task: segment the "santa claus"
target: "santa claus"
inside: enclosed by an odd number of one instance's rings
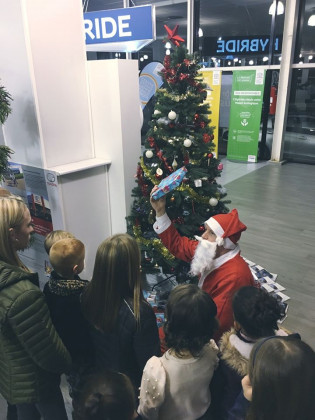
[[[175,257],[191,263],[191,274],[199,276],[199,286],[211,295],[217,306],[217,316],[221,327],[214,338],[218,339],[223,332],[229,330],[233,325],[232,296],[242,286],[255,285],[253,277],[247,264],[240,255],[240,249],[237,243],[246,227],[239,219],[237,210],[233,209],[230,213],[214,215],[205,222],[205,231],[202,237],[198,237],[194,240],[181,236],[171,222],[165,211],[165,196],[157,200],[151,199],[151,204],[156,213],[156,221],[153,227],[163,243]]]

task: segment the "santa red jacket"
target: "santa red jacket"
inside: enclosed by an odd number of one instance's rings
[[[248,265],[240,255],[240,250],[237,244],[236,248],[219,257],[214,260],[214,267],[211,272],[207,272],[199,279],[199,286],[211,295],[217,306],[217,316],[220,323],[220,327],[216,334],[215,338],[218,339],[222,334],[233,326],[233,321],[232,298],[235,292],[241,287],[250,285],[255,286],[255,283]],[[181,237],[166,214],[157,218],[157,220],[153,226],[163,243],[176,258],[183,260],[187,262],[191,262],[199,241],[189,239],[186,237]]]

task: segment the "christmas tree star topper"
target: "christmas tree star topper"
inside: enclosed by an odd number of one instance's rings
[[[180,25],[176,25],[174,29],[172,30],[166,25],[164,25],[168,35],[167,36],[168,40],[172,42],[175,46],[179,47],[180,46],[180,42],[184,42],[184,39],[180,37],[177,33],[179,26]]]

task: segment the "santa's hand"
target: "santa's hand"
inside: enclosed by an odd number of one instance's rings
[[[165,214],[166,199],[165,195],[162,197],[156,200],[155,201],[152,197],[152,195],[158,188],[156,185],[152,190],[150,196],[150,202],[153,209],[155,210],[157,218],[158,217],[160,217]]]

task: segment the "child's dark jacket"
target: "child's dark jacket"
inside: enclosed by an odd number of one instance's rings
[[[70,354],[74,363],[88,363],[92,356],[92,346],[89,334],[88,324],[81,311],[80,304],[80,297],[82,292],[88,283],[86,280],[81,280],[78,276],[73,280],[68,280],[61,277],[54,271],[52,271],[50,279],[45,285],[44,292],[51,316],[52,321],[59,335]]]

